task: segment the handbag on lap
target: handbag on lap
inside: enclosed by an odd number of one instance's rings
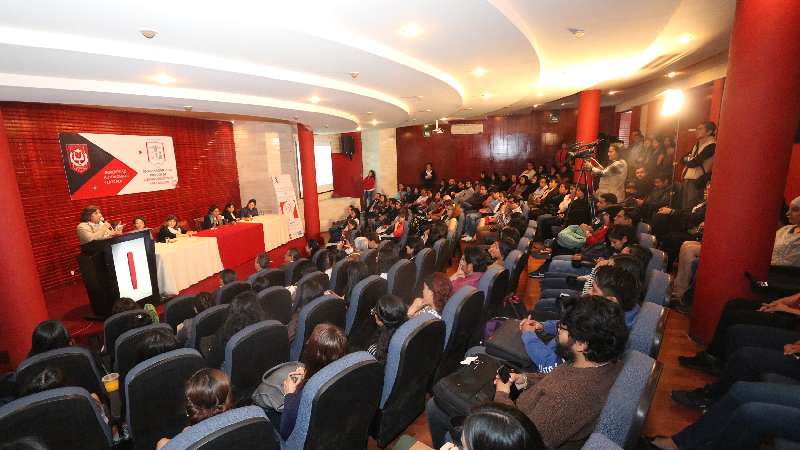
[[[501,365],[492,358],[485,355],[480,355],[469,365],[461,365],[458,370],[443,378],[435,384],[432,391],[435,402],[441,409],[451,417],[467,416],[474,407],[483,403],[493,400],[496,388],[493,382]]]
[[[521,333],[519,329],[520,320],[512,319],[504,321],[495,331],[491,337],[486,340],[485,344],[487,353],[491,356],[507,362],[511,365],[518,369],[530,371],[531,369],[535,370],[535,366],[528,355],[521,337]]]
[[[252,394],[253,403],[266,410],[269,409],[279,412],[283,412],[285,394],[283,390],[283,382],[288,376],[292,372],[303,366],[303,363],[291,361],[276,366],[270,369],[263,374],[261,383]]]

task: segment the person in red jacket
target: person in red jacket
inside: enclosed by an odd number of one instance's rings
[[[374,170],[370,170],[367,176],[363,179],[362,183],[364,204],[362,209],[367,210],[373,202],[373,198],[376,186],[376,175]]]

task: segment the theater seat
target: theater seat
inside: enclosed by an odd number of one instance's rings
[[[647,223],[643,222],[639,222],[637,226],[637,234],[643,234],[641,233],[651,234],[652,230],[651,226]]]
[[[531,241],[532,238],[528,238],[527,236],[525,237],[520,238],[517,249],[521,251],[527,255],[529,253]]]
[[[649,302],[664,306],[669,303],[670,298],[670,294],[669,290],[670,286],[670,275],[658,270],[652,270],[650,274],[644,299]]]
[[[283,324],[288,324],[291,318],[292,308],[292,299],[290,291],[282,286],[273,286],[265,289],[257,294],[257,300],[263,308],[269,319],[276,320]]]
[[[435,254],[432,248],[422,248],[417,254],[414,259],[415,265],[415,280],[414,291],[415,295],[421,296],[422,289],[422,285],[425,279],[435,271]]]
[[[506,270],[495,267],[489,267],[485,273],[480,278],[478,288],[484,292],[484,311],[487,318],[497,315],[502,308],[503,301],[508,290],[509,282]]]
[[[640,244],[641,245],[646,248],[655,248],[656,244],[656,237],[648,233],[639,233],[638,236]]]
[[[113,357],[116,339],[126,331],[143,326],[153,324],[150,316],[142,309],[136,309],[115,314],[107,318],[104,322],[103,328],[105,353]]]
[[[268,370],[277,365],[288,361],[289,351],[288,331],[286,326],[275,320],[268,320],[249,325],[233,335],[226,344],[222,370],[229,375],[238,404],[248,404],[252,393],[262,380],[262,375]]]
[[[347,355],[323,368],[307,381],[301,395],[295,427],[289,437],[280,447],[285,450],[322,449],[363,450],[367,449],[369,426],[379,405],[383,368],[372,356],[365,352],[356,352]]]
[[[164,446],[162,450],[226,450],[230,449],[243,450],[280,450],[280,442],[272,425],[267,418],[262,409],[256,406],[249,406],[230,410],[204,420],[177,435]]]
[[[620,446],[615,443],[601,433],[594,432],[584,444],[581,448],[581,450],[624,450]]]
[[[392,337],[388,349],[380,404],[378,413],[374,420],[372,435],[377,441],[379,447],[384,448],[421,414],[425,407],[426,394],[430,381],[439,362],[444,341],[445,327],[443,322],[428,314],[423,313],[401,325]]]
[[[243,292],[251,290],[251,286],[248,282],[236,281],[221,287],[217,293],[217,295],[215,303],[218,305],[231,303],[237,295]]]
[[[435,255],[435,271],[444,272],[448,267],[450,263],[450,248],[446,239],[443,238],[438,240],[434,243],[433,248]]]
[[[248,282],[251,286],[255,286],[256,280],[265,278],[268,282],[268,287],[282,286],[286,286],[285,279],[285,274],[283,270],[276,268],[267,268],[259,271],[248,277]]]
[[[139,345],[150,335],[162,331],[173,334],[172,328],[167,323],[159,323],[161,324],[150,325],[131,330],[124,333],[116,340],[114,354],[115,354],[114,371],[119,373],[119,379],[123,381],[127,374],[137,363]]]
[[[287,286],[296,284],[301,276],[301,275],[304,270],[304,268],[310,264],[309,260],[305,258],[299,258],[298,260],[288,263],[281,267],[285,273],[285,281]]]
[[[0,440],[8,442],[24,438],[35,438],[49,450],[69,450],[82,449],[93,450],[110,449],[112,445],[112,431],[100,414],[89,392],[79,387],[64,387],[33,394],[16,400],[0,407]]]
[[[124,389],[126,401],[125,410],[125,417],[136,450],[153,450],[161,437],[173,437],[179,433],[188,425],[184,392],[185,382],[198,370],[206,366],[203,357],[195,349],[178,349],[151,358],[136,365],[128,374],[124,382]]]
[[[667,259],[667,255],[661,250],[654,248],[650,248],[650,252],[652,253],[652,257],[647,267],[648,270],[655,270],[666,271]]]
[[[26,386],[31,379],[47,367],[60,369],[64,378],[64,386],[81,387],[91,393],[96,393],[105,403],[106,395],[101,380],[101,374],[91,353],[87,349],[76,346],[51,350],[29,357],[20,363],[15,373],[15,377],[17,386]]]
[[[203,339],[214,335],[224,322],[227,316],[229,304],[224,304],[211,307],[200,313],[191,321],[191,326],[188,332],[185,347],[199,350]]]
[[[329,254],[329,250],[325,249],[318,249],[314,254],[311,259],[311,264],[317,269],[321,271],[325,271],[325,265]]]
[[[626,351],[621,361],[624,365],[609,393],[605,404],[595,427],[595,432],[599,432],[617,445],[624,448],[633,448],[639,436],[652,401],[661,371],[661,364],[646,355],[636,351]]]
[[[626,345],[626,349],[631,350],[635,350],[652,357],[656,358],[659,352],[667,315],[663,307],[651,302],[644,302],[640,310],[630,331],[629,337]]]
[[[526,230],[523,236],[524,237],[529,239],[533,239],[535,237],[536,231],[536,227],[531,227],[529,226]]]
[[[299,361],[306,341],[316,325],[323,323],[329,323],[344,329],[345,325],[346,306],[344,301],[337,296],[325,295],[310,302],[301,309],[298,317],[296,333],[290,347],[290,361]]]
[[[370,310],[377,304],[378,299],[387,292],[387,281],[376,275],[370,275],[355,285],[349,298],[344,331],[348,338],[348,344],[354,348],[366,348],[369,344],[369,340],[376,331],[377,325],[370,314]]]
[[[329,289],[340,295],[344,295],[347,283],[347,276],[345,266],[348,262],[347,258],[336,262],[332,268],[329,283]]]
[[[394,264],[389,270],[387,274],[388,288],[388,293],[395,295],[401,298],[405,303],[410,304],[413,299],[413,295],[416,279],[416,269],[413,263],[405,259],[401,259]]]
[[[368,268],[368,273],[375,274],[377,270],[377,261],[378,249],[370,249],[360,254],[360,260],[366,264]]]
[[[483,335],[481,329],[483,314],[483,292],[470,286],[464,286],[452,295],[445,305],[442,315],[446,330],[442,358],[432,381],[431,385],[443,377],[448,375],[457,369],[466,351],[473,343],[477,343]]]
[[[505,258],[504,264],[509,277],[509,282],[508,291],[512,293],[516,292],[519,282],[520,276],[524,268],[524,263],[526,263],[523,257],[524,255],[522,251],[514,249]]]
[[[195,304],[196,297],[190,295],[188,296],[177,297],[170,300],[165,304],[163,313],[164,317],[164,321],[172,327],[173,331],[177,330],[177,326],[185,320],[193,317],[196,315],[194,302]]]
[[[302,276],[297,282],[294,298],[299,299],[304,298],[303,290],[306,289],[306,285],[313,283],[317,284],[324,290],[329,284],[328,276],[324,273],[319,271],[315,271]],[[294,312],[300,304],[300,302],[295,300],[292,310]]]

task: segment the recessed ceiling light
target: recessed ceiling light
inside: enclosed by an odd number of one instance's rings
[[[492,94],[489,92],[485,92],[480,96],[484,99],[488,99],[492,97]]]
[[[379,122],[375,119],[373,119],[370,123],[374,126],[376,126]]]
[[[420,35],[423,31],[421,27],[415,23],[409,23],[401,28],[400,32],[404,37],[409,38],[414,38]]]
[[[362,130],[361,126],[359,126],[354,130],[360,132]]]
[[[372,111],[368,111],[367,110],[366,114],[370,115],[374,113]]]
[[[140,32],[140,34],[147,39],[152,39],[157,36],[158,32],[154,30],[150,29],[142,29],[138,31]]]
[[[185,111],[190,111],[194,108],[190,105],[187,105],[183,106],[183,108]]]
[[[329,128],[330,127],[329,124],[324,124],[324,128]]]
[[[488,71],[484,68],[479,66],[480,67],[476,67],[472,72],[473,75],[477,77],[481,77],[485,75]]]
[[[533,107],[535,108],[537,108],[541,105],[537,104],[534,104]]]
[[[432,112],[432,109],[428,108],[423,110],[425,112]]]
[[[608,92],[608,95],[612,95],[611,96],[615,95],[621,91],[617,91],[613,90]]]
[[[576,38],[581,38],[585,36],[585,31],[584,29],[576,28],[568,28],[569,32],[573,34]]]
[[[559,105],[564,106],[568,105],[572,102],[563,102]]]
[[[536,96],[540,98],[543,97],[543,93],[542,92],[538,92],[537,91]]]
[[[321,98],[315,95],[315,96],[310,97],[309,100],[310,102],[315,104],[321,101]]]
[[[235,121],[233,120],[230,121],[231,124],[235,124]]]
[[[678,72],[677,72],[671,71],[673,72],[669,72],[666,76],[668,78],[675,78],[678,74]]]
[[[683,33],[685,34],[681,34],[678,38],[678,41],[683,44],[687,44],[693,40],[694,36],[688,33]]]
[[[176,81],[176,79],[171,76],[163,72],[156,75],[150,77],[151,80],[156,82],[160,84],[170,84]]]
[[[448,119],[447,117],[443,117],[438,120],[442,121],[447,121]]]

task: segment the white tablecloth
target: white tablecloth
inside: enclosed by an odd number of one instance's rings
[[[290,241],[289,237],[288,220],[284,215],[271,214],[273,215],[261,215],[253,217],[251,222],[263,224],[265,250],[269,251],[282,245]]]
[[[223,268],[217,244],[217,239],[212,237],[183,237],[172,243],[155,243],[156,261],[160,294],[175,295],[180,291],[208,277],[220,272]]]

